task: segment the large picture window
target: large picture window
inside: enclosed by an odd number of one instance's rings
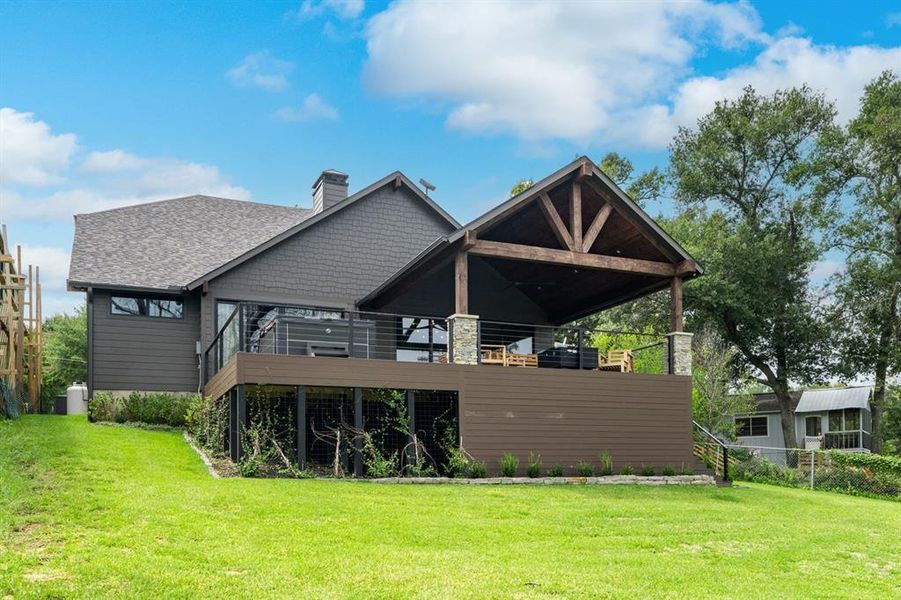
[[[179,299],[170,299],[130,296],[111,296],[111,311],[113,315],[136,316],[160,318],[181,319],[184,315],[184,308],[183,301]]]
[[[768,436],[767,416],[754,416],[752,417],[738,417],[735,419],[736,429],[736,435],[740,437]]]

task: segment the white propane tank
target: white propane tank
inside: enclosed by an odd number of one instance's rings
[[[78,415],[86,413],[88,394],[87,387],[84,382],[76,381],[66,389],[66,396],[67,400],[66,405],[67,409],[65,414],[69,415]]]

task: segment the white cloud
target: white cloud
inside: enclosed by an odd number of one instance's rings
[[[113,173],[125,171],[131,171],[140,168],[146,164],[146,160],[132,155],[122,150],[117,149],[112,151],[100,152],[90,152],[81,164],[81,170],[90,173]]]
[[[60,153],[56,139],[71,139],[74,146],[74,134],[54,135],[46,123],[34,120],[33,115],[9,109],[2,109],[15,118],[7,122],[16,123],[15,127],[37,125],[39,134],[22,135],[21,131],[7,138],[4,130],[2,162],[4,168],[19,169],[29,164],[40,165],[31,171],[44,173],[41,177],[16,178],[4,176],[0,186],[0,214],[5,222],[12,219],[31,220],[57,220],[70,221],[73,214],[90,212],[151,201],[195,194],[204,194],[248,200],[250,194],[246,189],[232,184],[215,166],[172,158],[147,158],[131,154],[121,149],[88,152],[80,163],[73,164],[71,149]],[[33,186],[38,180],[44,185],[39,190]],[[37,153],[42,146],[47,156]]]
[[[67,166],[76,146],[76,136],[70,133],[55,135],[51,134],[49,126],[44,122],[35,119],[32,113],[20,112],[8,107],[0,108],[0,185],[20,184],[41,186],[56,183],[62,181],[62,172]]]
[[[326,102],[317,94],[313,93],[306,96],[299,107],[282,107],[275,112],[275,117],[282,121],[297,122],[306,122],[318,120],[336,120],[340,117],[337,109]]]
[[[683,82],[675,92],[669,105],[658,104],[644,107],[632,113],[631,118],[620,123],[621,135],[637,135],[648,146],[663,146],[671,139],[678,125],[692,125],[701,116],[712,109],[715,101],[726,97],[736,98],[745,86],[751,85],[759,92],[768,93],[806,83],[812,88],[826,93],[827,98],[835,101],[839,119],[846,122],[857,113],[864,86],[883,70],[901,66],[901,48],[886,49],[873,46],[859,46],[840,48],[832,46],[818,46],[805,38],[789,37],[773,41],[757,56],[753,63],[733,69],[721,77],[694,77]]]
[[[304,0],[296,11],[291,11],[291,15],[303,20],[321,16],[327,11],[331,12],[341,19],[353,19],[359,17],[363,12],[365,5],[364,0]]]
[[[898,51],[869,47],[837,48],[818,46],[798,36],[798,28],[784,28],[775,38],[763,32],[760,17],[750,4],[694,2],[590,3],[579,2],[523,3],[506,0],[491,2],[424,3],[400,0],[370,20],[366,30],[368,57],[364,71],[367,84],[373,91],[388,96],[428,100],[447,112],[447,126],[464,132],[512,134],[523,140],[566,139],[577,142],[611,142],[658,148],[667,144],[677,124],[691,124],[719,98],[736,92],[749,82],[766,91],[807,82],[838,98],[842,115],[853,111],[864,83],[884,68],[898,64]],[[692,61],[703,52],[760,49],[755,61],[718,77],[696,77],[692,71]]]
[[[891,28],[897,26],[901,26],[901,12],[893,12],[886,15],[885,19],[885,23],[887,28]]]
[[[810,272],[810,278],[815,282],[821,282],[838,273],[843,272],[846,268],[845,261],[828,258],[824,258],[813,265]]]
[[[294,63],[273,57],[267,50],[247,55],[241,62],[226,73],[227,78],[235,85],[241,87],[256,87],[271,92],[277,92],[285,90],[289,86],[287,76],[294,68]]]

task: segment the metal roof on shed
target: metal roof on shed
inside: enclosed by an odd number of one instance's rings
[[[869,399],[872,391],[872,387],[854,387],[845,388],[810,390],[804,390],[795,412],[800,413],[818,412],[851,408],[869,409]]]

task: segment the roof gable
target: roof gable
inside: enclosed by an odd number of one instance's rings
[[[403,186],[412,191],[416,198],[420,200],[452,228],[459,228],[459,223],[423,192],[404,175],[400,171],[395,171],[327,209],[281,232],[262,243],[257,245],[238,256],[202,274],[186,285],[187,290],[195,289],[200,286],[206,281],[213,279],[234,268],[314,225],[349,207],[370,195],[375,191],[387,185],[391,185],[398,189]]]

